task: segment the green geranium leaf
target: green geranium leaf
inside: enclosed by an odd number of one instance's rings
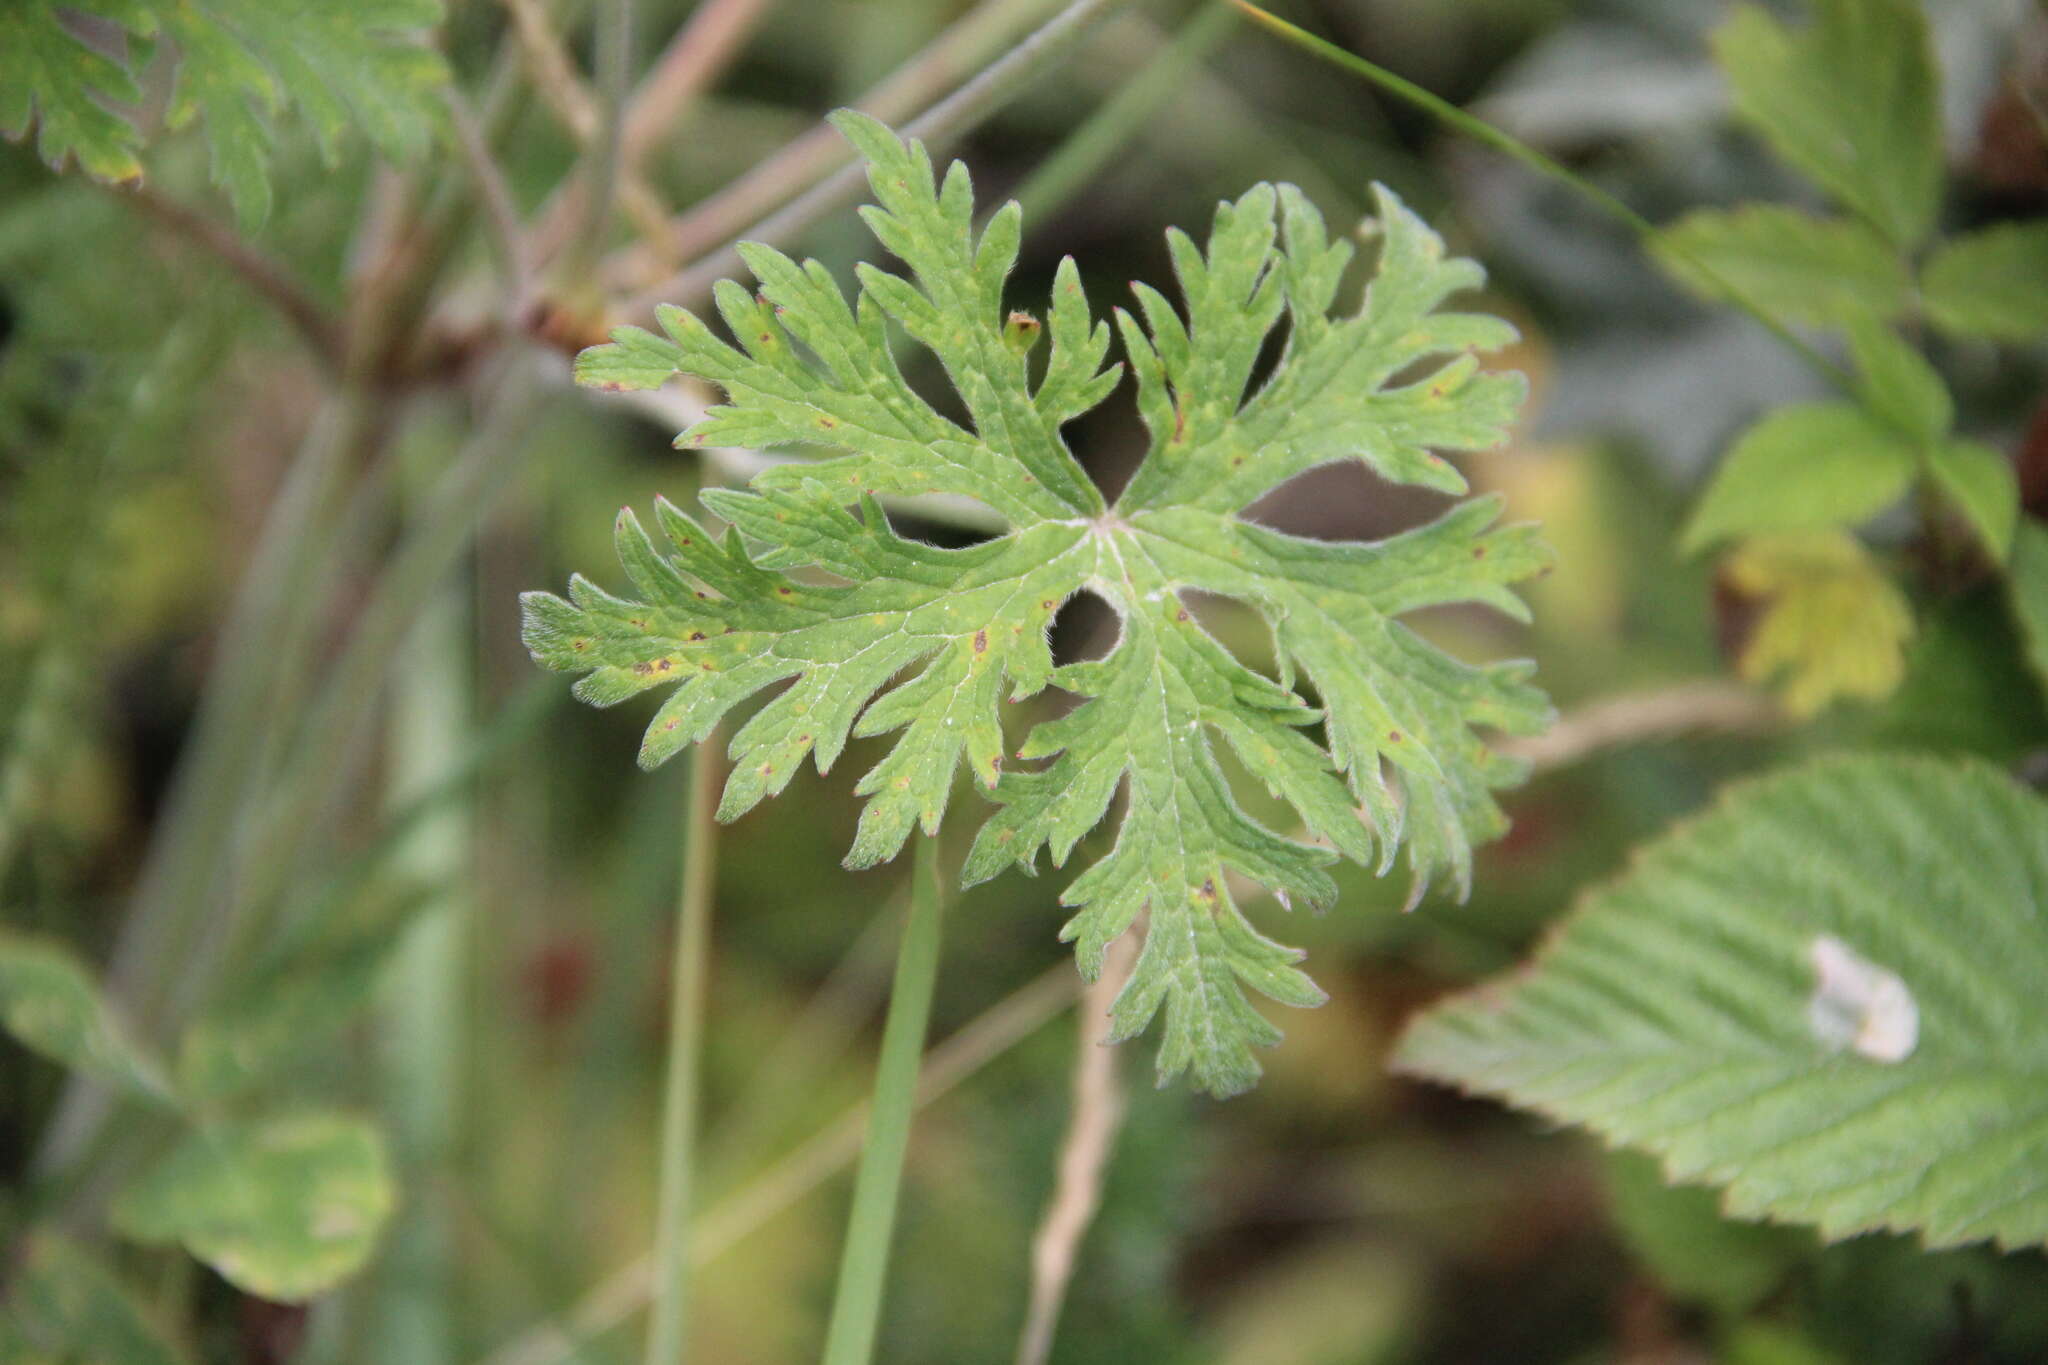
[[[112,24],[136,48],[167,38],[178,58],[166,123],[172,129],[203,121],[211,152],[213,180],[227,190],[243,223],[259,223],[270,210],[270,122],[288,106],[305,115],[330,162],[349,127],[360,127],[385,153],[404,159],[424,146],[439,118],[435,92],[448,79],[444,61],[417,38],[442,20],[441,0],[16,0],[0,8],[0,133],[20,138],[34,125],[39,153],[54,168],[74,159],[87,173],[116,182],[140,179],[143,132],[120,108],[140,99],[133,66],[84,41],[64,17],[67,11]]]
[[[93,1365],[187,1365],[190,1359],[131,1293],[88,1251],[57,1232],[41,1230],[30,1233],[11,1251],[4,1316],[0,1316],[0,1360],[10,1365],[34,1362],[89,1362]]]
[[[1933,447],[1929,454],[1929,471],[1935,485],[1957,507],[1993,558],[2003,562],[2010,549],[2019,512],[2018,483],[2011,463],[1999,450],[1971,441],[1949,441]]]
[[[1814,0],[1811,21],[1790,29],[1757,5],[1742,5],[1714,37],[1715,54],[1731,87],[1736,113],[1765,138],[1779,155],[1902,248],[1922,242],[1934,223],[1942,179],[1941,133],[1936,81],[1924,15],[1917,0]]]
[[[395,1196],[385,1145],[375,1129],[359,1119],[312,1113],[243,1124],[225,1124],[196,1131],[124,1193],[113,1210],[120,1231],[140,1241],[176,1241],[243,1290],[275,1301],[301,1302],[345,1280],[364,1265],[393,1207]]]
[[[1792,208],[1753,203],[1731,211],[1699,210],[1660,230],[1651,243],[1657,259],[1679,281],[1709,301],[1725,300],[1725,284],[1786,320],[1823,325],[1897,316],[1903,309],[1911,281],[1897,251],[1884,238],[1857,220],[1819,218]]]
[[[794,680],[736,732],[720,816],[731,819],[782,789],[807,756],[827,769],[852,735],[901,734],[855,790],[869,799],[847,864],[861,868],[895,856],[914,826],[936,831],[963,762],[999,810],[982,827],[965,867],[970,882],[1049,853],[1060,866],[1123,787],[1129,798],[1113,848],[1064,891],[1083,972],[1097,973],[1105,946],[1149,911],[1146,947],[1114,1013],[1119,1039],[1167,1018],[1161,1068],[1230,1094],[1256,1079],[1252,1047],[1278,1038],[1243,989],[1304,1006],[1322,998],[1289,949],[1258,934],[1233,900],[1232,873],[1316,907],[1335,897],[1326,865],[1340,855],[1388,868],[1403,843],[1417,882],[1468,884],[1472,846],[1505,827],[1491,792],[1520,774],[1479,740],[1478,726],[1528,733],[1550,714],[1522,663],[1469,667],[1430,646],[1397,619],[1423,605],[1475,601],[1520,614],[1509,588],[1547,560],[1528,528],[1494,528],[1498,503],[1474,499],[1426,527],[1378,544],[1332,544],[1277,534],[1239,515],[1262,494],[1317,464],[1359,458],[1388,480],[1462,493],[1466,483],[1439,453],[1497,444],[1524,394],[1520,376],[1481,372],[1474,354],[1512,339],[1507,323],[1439,306],[1482,280],[1389,192],[1378,190],[1379,268],[1360,312],[1329,316],[1351,250],[1292,187],[1261,186],[1219,209],[1207,249],[1175,231],[1168,240],[1185,305],[1134,285],[1142,320],[1117,313],[1151,449],[1113,508],[1066,449],[1059,427],[1105,399],[1119,378],[1072,261],[1061,263],[1045,322],[1006,312],[1002,286],[1019,250],[1020,211],[1007,205],[977,237],[966,168],[936,178],[923,148],[856,114],[836,122],[867,157],[877,201],[865,221],[912,277],[863,266],[851,305],[824,267],[748,246],[759,295],[728,282],[715,295],[735,346],[684,310],[661,310],[666,339],[629,328],[579,362],[587,383],[638,386],[679,370],[718,383],[729,396],[678,444],[830,446],[836,456],[782,466],[704,501],[734,528],[721,541],[676,507],[658,505],[661,549],[628,511],[616,528],[633,600],[575,578],[568,599],[528,594],[525,640],[543,665],[583,673],[577,695],[607,705],[654,686],[673,688],[648,730],[641,762],[660,763],[763,689]],[[896,535],[874,497],[935,492],[971,497],[999,514],[1009,530],[969,549],[940,549]],[[1228,595],[1267,616],[1284,662],[1278,680],[1245,667],[1202,627],[1189,606],[1195,593]],[[1107,600],[1122,622],[1107,657],[1055,668],[1045,632],[1062,603],[1083,590]],[[1313,845],[1268,831],[1238,807],[1214,749],[1218,739],[1301,816]],[[905,383],[890,349],[891,321],[941,359],[971,423],[942,416]],[[1017,743],[1003,734],[998,705],[1054,685],[1085,701]],[[1247,395],[1262,346],[1285,317],[1288,342],[1269,380]],[[1050,346],[1035,386],[1029,354],[1041,330]],[[1318,708],[1292,684],[1297,669],[1318,689]]]
[[[108,1004],[91,972],[65,945],[39,936],[0,931],[0,1024],[26,1047],[87,1075],[161,1102],[169,1102],[169,1090],[159,1064],[134,1041]]]
[[[1829,759],[1732,789],[1714,810],[1645,847],[1619,881],[1583,900],[1530,968],[1429,1010],[1412,1025],[1396,1052],[1400,1068],[1515,1103],[1659,1157],[1671,1178],[1724,1186],[1726,1209],[1737,1216],[1810,1224],[1832,1240],[1875,1229],[1918,1230],[1931,1247],[1989,1240],[2013,1248],[2048,1239],[2048,1009],[2039,986],[2048,970],[2048,805],[1990,765],[1888,756]]]
[[[1994,227],[1945,242],[1929,259],[1920,283],[1928,315],[1936,325],[1954,334],[2010,341],[2032,341],[2048,333],[2048,223],[2035,222]]]
[[[1764,533],[1826,529],[1857,524],[1899,499],[1918,468],[1916,448],[1895,428],[1854,403],[1825,402],[1779,407],[1745,432],[1723,457],[1682,536],[1681,545],[1688,553],[1727,539]]]

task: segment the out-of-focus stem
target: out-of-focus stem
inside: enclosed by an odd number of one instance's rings
[[[463,1072],[471,823],[466,806],[449,802],[415,824],[393,856],[402,872],[438,890],[407,927],[377,1006],[382,1107],[409,1191],[390,1232],[373,1291],[370,1327],[371,1359],[442,1365],[454,1358],[452,1236],[439,1173],[457,1148]],[[461,761],[470,728],[468,639],[458,579],[436,587],[394,663],[389,728],[389,803],[394,810],[438,786]],[[409,478],[417,509],[420,477]]]
[[[666,1086],[664,1096],[655,1256],[655,1294],[645,1356],[647,1365],[677,1365],[687,1359],[692,1264],[690,1238],[698,1128],[698,1105],[710,929],[717,851],[715,814],[720,775],[715,734],[690,754],[671,989]]]

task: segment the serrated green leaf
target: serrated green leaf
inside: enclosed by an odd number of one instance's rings
[[[89,1252],[58,1232],[39,1229],[27,1235],[11,1254],[4,1321],[0,1321],[0,1359],[9,1362],[88,1362],[92,1365],[186,1365],[190,1358],[127,1289]]]
[[[1958,508],[1993,559],[2003,562],[2011,548],[2019,511],[2019,489],[2013,465],[2001,452],[1976,442],[1959,440],[1940,443],[1929,451],[1928,468],[1935,486]]]
[[[1725,284],[1786,320],[1824,325],[1895,316],[1903,310],[1911,281],[1898,252],[1882,237],[1857,220],[1819,218],[1793,208],[1750,203],[1732,211],[1698,210],[1659,230],[1650,243],[1657,260],[1679,281],[1710,302],[1726,300]]]
[[[1896,690],[1905,673],[1904,647],[1914,631],[1910,604],[1857,540],[1837,531],[1759,537],[1741,545],[1723,564],[1724,579],[1737,592],[1762,604],[1762,611],[1739,657],[1740,674],[1749,682],[1775,682],[1786,708],[1797,716],[1811,716],[1839,698],[1882,699]]]
[[[121,1194],[114,1207],[115,1224],[125,1235],[146,1242],[176,1241],[236,1286],[266,1299],[301,1302],[349,1278],[365,1263],[396,1201],[385,1145],[377,1130],[359,1119],[329,1114],[304,1114],[240,1124],[221,1124],[195,1132]]]
[[[91,972],[66,946],[52,939],[0,930],[0,1024],[23,1045],[84,1074],[159,1102],[168,1102],[169,1090],[158,1063],[134,1040],[110,1008]]]
[[[1878,321],[1866,319],[1852,323],[1849,329],[1850,346],[1864,403],[1875,413],[1903,433],[1924,442],[1936,442],[1948,434],[1954,419],[1954,401],[1943,380],[1921,353],[1890,326]]]
[[[1722,458],[1683,534],[1680,545],[1690,553],[1722,540],[1755,534],[1824,529],[1857,524],[1899,499],[1918,467],[1915,447],[1895,430],[1858,405],[1841,401],[1779,407],[1746,431]]]
[[[1790,29],[1756,4],[1741,5],[1713,37],[1714,53],[1730,85],[1737,114],[1766,139],[1776,153],[1903,248],[1919,244],[1933,225],[1942,179],[1941,133],[1936,81],[1925,19],[1918,0],[1814,0],[1810,21]]]
[[[24,0],[0,13],[0,132],[18,138],[35,124],[39,154],[54,168],[74,159],[90,174],[117,182],[140,179],[143,132],[118,108],[140,99],[131,65],[80,39],[61,17],[65,10],[90,15],[115,27],[130,45],[167,37],[178,57],[166,119],[170,130],[203,121],[211,153],[213,180],[227,191],[243,223],[260,222],[270,210],[270,123],[289,106],[308,118],[324,156],[332,160],[348,127],[359,127],[386,153],[402,160],[419,152],[440,118],[435,93],[448,77],[444,60],[417,38],[442,20],[441,0],[65,0]]]
[[[1992,227],[1944,242],[1931,256],[1922,273],[1921,288],[1927,314],[1937,326],[1955,334],[2011,341],[2032,341],[2048,333],[2048,223],[2033,222]]]
[[[1919,1231],[1931,1247],[1990,1240],[2011,1248],[2048,1241],[2048,1014],[2039,987],[2048,966],[2048,806],[1990,765],[1873,755],[1826,760],[1732,789],[1714,810],[1642,849],[1622,880],[1585,898],[1529,968],[1428,1011],[1409,1028],[1395,1056],[1399,1068],[1501,1098],[1658,1156],[1673,1179],[1723,1186],[1731,1214],[1813,1225],[1831,1240],[1878,1228]]]
[[[631,330],[581,360],[585,382],[641,387],[677,370],[719,383],[728,396],[677,443],[831,446],[834,456],[782,466],[703,501],[735,529],[722,540],[666,502],[657,506],[663,549],[624,511],[617,538],[635,600],[574,578],[568,598],[526,596],[526,642],[544,666],[583,673],[576,693],[598,705],[680,681],[649,727],[641,762],[658,764],[762,689],[794,679],[735,733],[722,819],[780,791],[807,755],[824,771],[854,735],[901,734],[855,790],[869,799],[848,862],[858,868],[895,856],[914,825],[936,830],[962,761],[1000,808],[979,831],[964,874],[972,882],[1049,853],[1059,866],[1123,788],[1129,797],[1113,847],[1062,894],[1083,971],[1097,972],[1105,945],[1147,914],[1146,946],[1114,1013],[1119,1038],[1165,1014],[1161,1070],[1231,1094],[1256,1078],[1251,1047],[1279,1036],[1246,1000],[1245,987],[1302,1006],[1322,998],[1287,948],[1257,933],[1233,899],[1233,875],[1318,906],[1335,895],[1326,864],[1341,856],[1389,867],[1403,842],[1419,888],[1438,875],[1464,890],[1473,847],[1505,824],[1491,793],[1520,774],[1479,740],[1476,727],[1530,732],[1549,716],[1523,665],[1466,666],[1429,646],[1396,619],[1423,605],[1477,601],[1520,615],[1509,588],[1547,560],[1526,528],[1493,528],[1498,503],[1472,501],[1429,526],[1379,544],[1329,544],[1285,536],[1244,521],[1243,507],[1308,467],[1359,458],[1390,480],[1461,492],[1465,485],[1441,454],[1499,442],[1524,392],[1520,376],[1481,373],[1474,354],[1513,338],[1499,319],[1440,310],[1447,297],[1482,281],[1389,192],[1377,190],[1378,271],[1356,315],[1329,315],[1352,246],[1330,240],[1315,209],[1293,188],[1262,186],[1219,208],[1207,248],[1176,232],[1168,240],[1184,304],[1134,285],[1139,318],[1118,313],[1152,447],[1113,509],[1067,450],[1059,427],[1108,396],[1110,327],[1092,316],[1072,260],[1056,272],[1041,379],[1002,293],[1021,238],[1018,211],[1006,206],[977,238],[966,168],[937,177],[924,150],[862,115],[834,117],[867,158],[877,203],[863,217],[911,276],[864,266],[851,304],[824,267],[748,246],[758,294],[726,282],[715,298],[736,346],[680,308],[658,313],[667,340]],[[970,549],[942,550],[895,535],[874,497],[935,492],[976,499],[1001,516],[1008,532]],[[1284,672],[1278,681],[1242,665],[1191,614],[1192,593],[1217,593],[1251,605],[1273,624]],[[1045,629],[1064,601],[1083,590],[1107,600],[1123,625],[1107,657],[1054,669]],[[1240,809],[1213,748],[1219,739],[1305,823],[1315,845],[1280,837]],[[943,417],[906,384],[890,351],[891,321],[942,360],[970,422]],[[1054,684],[1085,701],[1027,736],[1008,771],[998,707]],[[1288,341],[1268,381],[1246,395],[1262,346],[1285,317]],[[1297,670],[1319,691],[1320,710],[1294,687]]]

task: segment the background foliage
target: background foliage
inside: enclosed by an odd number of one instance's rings
[[[1460,659],[1530,655],[1564,722],[1514,751],[1537,768],[1459,902],[1341,864],[1332,913],[1255,909],[1309,951],[1327,1004],[1288,1015],[1258,1090],[1227,1103],[1147,1085],[1146,1042],[1118,1050],[1127,1106],[1052,1358],[1061,1362],[2036,1361],[2048,1353],[2037,1174],[2041,906],[2039,755],[2048,739],[2048,350],[2048,13],[2026,0],[1728,5],[1716,0],[1318,0],[1286,15],[1506,128],[1658,225],[1647,241],[1572,189],[1482,148],[1212,4],[911,0],[182,4],[101,0],[0,14],[0,224],[0,1049],[6,1360],[619,1361],[639,1356],[685,776],[631,768],[650,708],[575,708],[520,643],[517,593],[610,565],[615,511],[746,479],[780,453],[670,448],[715,394],[673,385],[642,405],[573,388],[570,356],[664,300],[702,311],[742,229],[852,278],[874,251],[843,193],[803,194],[847,159],[820,115],[857,102],[970,162],[981,201],[1026,209],[1010,307],[1051,298],[1066,254],[1098,309],[1172,273],[1166,226],[1197,230],[1256,181],[1291,181],[1337,231],[1366,215],[1378,180],[1489,277],[1457,306],[1510,318],[1533,397],[1507,444],[1459,464],[1516,521],[1540,521],[1560,568],[1529,587],[1532,625],[1455,607],[1422,614],[1426,639]],[[907,866],[841,871],[862,816],[845,780],[805,772],[722,833],[713,934],[694,1339],[703,1360],[805,1361],[821,1336],[852,1151],[845,1120],[870,1075]],[[1055,884],[1003,875],[952,907],[927,1066],[952,1082],[918,1115],[881,1349],[891,1362],[1008,1359],[1064,1126],[1078,1033]],[[1769,1066],[1905,1111],[1766,1161],[1733,1115],[1715,1129],[1674,1099],[1548,1083],[1515,1050],[1590,1008],[1569,983],[1670,967],[1672,923],[1705,936],[1691,997],[1637,1000],[1634,1032],[1705,1066],[1736,1039]],[[1911,1061],[1820,1045],[1811,1016],[1820,935],[1919,986]],[[1379,482],[1354,462],[1269,491],[1248,514],[1294,535],[1374,540],[1432,521],[1448,499]],[[1126,389],[1067,430],[1091,479],[1118,490],[1149,446]],[[1643,1146],[1703,1188],[1573,1130],[1388,1069],[1404,1027],[1399,1061]],[[987,535],[970,506],[914,499],[892,507],[903,533],[954,549]],[[1552,933],[1517,1005],[1474,1031],[1471,985],[1526,959]],[[1203,624],[1253,667],[1276,662],[1254,614],[1202,599]],[[1053,623],[1056,662],[1099,656],[1114,627],[1083,598]],[[1931,910],[1984,925],[1954,965],[1919,939]],[[1878,1178],[1961,1134],[1927,1188],[1890,1199]],[[1797,833],[1865,853],[1821,889]],[[953,417],[940,368],[903,351],[907,385]],[[1052,55],[977,73],[1050,20]],[[1232,768],[1245,808],[1270,823],[1286,813]],[[661,90],[610,145],[606,109]],[[887,739],[852,738],[845,772],[883,762]],[[1728,1072],[1678,1077],[1726,1101]],[[1811,356],[1744,315],[1768,311]]]

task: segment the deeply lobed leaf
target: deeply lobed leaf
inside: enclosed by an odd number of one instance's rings
[[[1351,251],[1293,188],[1262,186],[1219,209],[1207,246],[1169,235],[1183,306],[1135,285],[1139,317],[1117,312],[1151,448],[1112,509],[1065,445],[1060,426],[1103,400],[1119,380],[1071,259],[1060,264],[1046,321],[1004,311],[1003,287],[1021,239],[1015,204],[976,231],[966,168],[937,175],[922,147],[857,114],[834,119],[867,158],[877,203],[863,217],[909,275],[864,266],[851,303],[826,269],[757,245],[743,251],[759,292],[726,282],[715,294],[730,342],[685,309],[660,309],[661,334],[628,327],[578,359],[579,379],[602,388],[650,387],[681,371],[719,384],[727,397],[677,443],[831,448],[702,499],[731,528],[721,537],[665,501],[655,509],[662,542],[622,510],[616,539],[635,597],[617,597],[578,576],[565,597],[526,596],[526,641],[544,666],[583,673],[576,694],[600,706],[669,685],[640,753],[648,767],[707,735],[745,700],[788,683],[736,730],[720,817],[730,819],[783,788],[807,756],[824,772],[854,736],[898,736],[855,789],[868,800],[848,863],[859,868],[895,855],[915,825],[936,832],[962,762],[998,808],[980,830],[964,870],[970,883],[1049,854],[1061,866],[1122,789],[1127,797],[1113,846],[1063,892],[1082,969],[1093,976],[1108,943],[1147,917],[1145,948],[1114,1012],[1119,1039],[1166,1015],[1160,1069],[1230,1094],[1257,1077],[1251,1048],[1279,1036],[1249,1003],[1246,987],[1291,1005],[1321,1000],[1294,951],[1257,933],[1234,901],[1233,877],[1320,907],[1336,894],[1326,866],[1340,855],[1387,870],[1404,844],[1418,891],[1438,876],[1465,890],[1473,845],[1504,827],[1491,792],[1519,775],[1476,731],[1537,729],[1549,713],[1520,664],[1468,666],[1436,650],[1398,620],[1419,607],[1471,601],[1522,614],[1507,586],[1543,568],[1547,556],[1526,527],[1496,528],[1497,501],[1469,501],[1430,525],[1378,544],[1330,544],[1280,534],[1243,518],[1244,506],[1311,466],[1359,458],[1386,479],[1461,493],[1466,485],[1441,454],[1497,444],[1524,393],[1520,376],[1481,372],[1475,355],[1514,336],[1499,319],[1441,308],[1483,278],[1385,190],[1377,190],[1380,260],[1361,308],[1330,315]],[[1007,532],[968,549],[937,549],[892,531],[879,498],[936,492],[977,499],[1003,518]],[[1236,599],[1271,623],[1282,664],[1278,680],[1247,668],[1202,626],[1188,604],[1195,592]],[[1107,656],[1055,668],[1045,631],[1065,600],[1085,590],[1109,602],[1122,626]],[[906,382],[892,351],[892,322],[941,361],[969,420],[942,415]],[[1300,818],[1308,841],[1263,827],[1238,804],[1215,747],[1219,741]],[[1031,731],[1008,769],[998,703],[1054,685],[1083,701]],[[1285,321],[1286,341],[1268,379],[1249,393],[1266,339]],[[1041,369],[1030,362],[1040,331],[1051,344]]]
[[[19,138],[34,124],[39,154],[54,168],[72,159],[96,178],[125,182],[141,178],[142,131],[120,109],[140,99],[132,64],[87,41],[67,12],[101,21],[138,49],[161,38],[173,44],[179,58],[166,122],[172,129],[203,121],[211,153],[213,180],[227,190],[243,223],[260,222],[271,206],[269,121],[286,106],[296,107],[311,123],[323,155],[332,160],[347,129],[358,126],[386,153],[403,158],[424,146],[439,116],[434,91],[447,79],[444,61],[415,38],[442,20],[441,0],[57,0],[22,0],[0,8],[0,133]]]

